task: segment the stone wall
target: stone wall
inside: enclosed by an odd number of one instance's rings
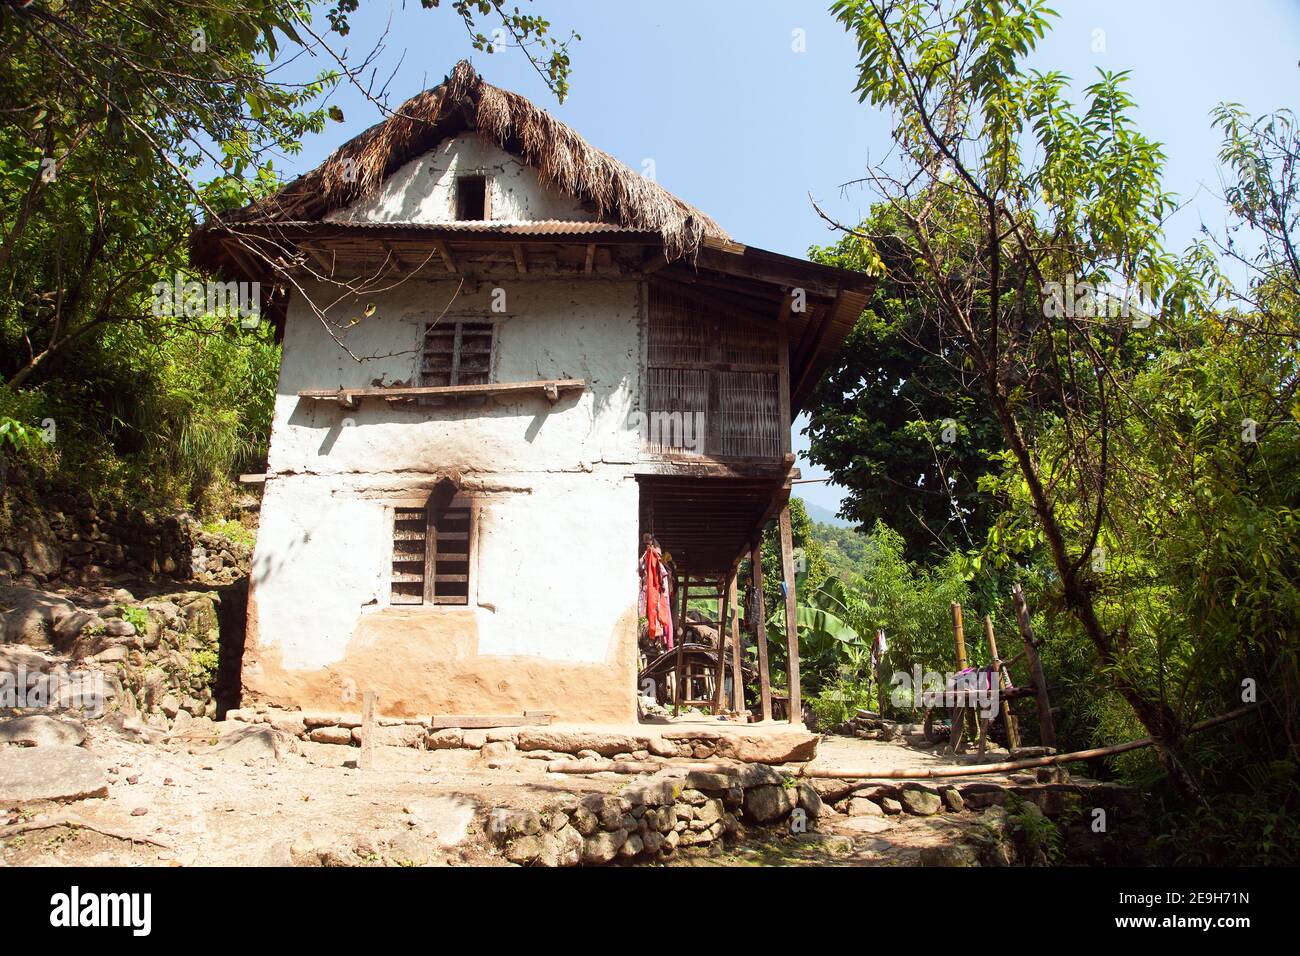
[[[26,706],[80,711],[82,716],[130,720],[165,730],[183,713],[192,717],[216,718],[218,710],[213,684],[220,657],[218,610],[221,598],[214,592],[179,592],[139,600],[122,588],[112,592],[58,594],[15,588],[0,588],[0,597],[16,604],[2,615],[6,641],[0,659],[0,670],[11,676],[6,686],[22,685]],[[69,689],[79,690],[79,702],[59,700]],[[66,674],[78,675],[70,686]]]
[[[209,585],[224,585],[247,576],[252,556],[250,547],[203,530],[197,521],[185,513],[158,515],[96,502],[84,493],[74,499],[54,500],[39,508],[29,499],[7,501],[10,514],[7,525],[0,525],[0,584],[37,588],[58,584],[81,585],[160,577]]]
[[[493,809],[488,815],[487,832],[496,841],[506,859],[518,864],[556,867],[609,864],[618,861],[647,862],[674,854],[679,848],[707,847],[743,836],[745,825],[779,825],[787,822],[796,811],[802,811],[804,820],[815,819],[822,806],[812,788],[782,775],[770,765],[747,765],[732,773],[691,772],[678,779],[654,778],[628,786],[617,794],[564,795],[543,811]]]
[[[943,866],[1000,866],[1061,864],[1134,865],[1143,862],[1145,830],[1140,794],[1125,788],[1098,783],[1071,784],[1059,769],[1013,782],[936,784],[914,781],[891,783],[800,778],[768,765],[747,765],[723,772],[668,770],[629,785],[616,794],[563,795],[541,811],[495,808],[487,815],[486,830],[509,861],[522,865],[563,866],[660,861],[686,848],[713,848],[752,836],[760,826],[790,834],[813,834],[830,815],[931,817],[943,814],[972,821],[961,836],[921,851],[920,864]],[[1098,832],[1092,825],[1098,810],[1104,811],[1112,832]]]

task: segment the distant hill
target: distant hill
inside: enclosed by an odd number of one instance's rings
[[[813,522],[830,525],[836,527],[850,527],[851,523],[840,518],[832,511],[801,498],[808,516]]]

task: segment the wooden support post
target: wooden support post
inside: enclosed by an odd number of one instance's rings
[[[373,769],[376,743],[376,731],[375,710],[378,696],[376,692],[366,691],[363,695],[362,728],[362,736],[358,768],[368,770]]]
[[[788,503],[782,507],[779,517],[779,532],[782,566],[787,642],[787,663],[789,690],[789,723],[802,724],[796,594],[791,522]]]
[[[738,572],[734,568],[730,575],[728,585],[728,597],[730,630],[732,650],[733,707],[738,714],[744,712],[745,708],[741,644],[741,637],[738,620],[737,579]]]
[[[726,580],[719,582],[717,625],[716,665],[714,673],[714,679],[715,683],[712,708],[712,716],[716,717],[721,713],[722,707],[726,667],[726,629],[727,599]]]
[[[1028,610],[1021,586],[1017,583],[1013,588],[1012,594],[1017,621],[1024,643],[1026,661],[1034,688],[1039,717],[1041,745],[1049,747],[1056,747],[1056,739],[1045,677],[1037,651]]]
[[[761,719],[769,722],[772,718],[771,693],[763,591],[763,573],[761,559],[761,543],[756,543],[751,551],[752,580],[755,597],[755,637],[757,645],[760,686]]]
[[[677,578],[678,585],[679,612],[678,619],[673,628],[673,636],[676,643],[676,658],[674,674],[674,702],[673,713],[674,717],[679,716],[685,681],[683,643],[684,645],[684,627],[687,605],[687,597],[689,590],[684,578]]]
[[[986,614],[984,618],[985,635],[990,654],[991,664],[996,670],[999,689],[1004,689],[1010,685],[1008,674],[1000,658],[991,616]],[[1012,750],[1018,749],[1020,745],[1018,727],[1008,700],[1002,697],[1000,707],[1006,729],[1008,746]]]

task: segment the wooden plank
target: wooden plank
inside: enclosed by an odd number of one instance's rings
[[[523,247],[521,243],[517,242],[511,245],[516,267],[516,271],[520,274],[527,274],[528,268]]]
[[[756,543],[751,551],[752,579],[755,596],[755,637],[757,645],[759,670],[761,719],[766,722],[772,720],[772,701],[765,621],[765,612],[763,590],[763,574],[761,558],[761,543]]]
[[[468,385],[405,387],[373,387],[330,389],[305,389],[298,392],[299,397],[314,400],[333,400],[342,405],[348,402],[353,408],[359,399],[380,397],[389,400],[444,396],[449,397],[535,394],[545,396],[549,390],[558,393],[584,390],[586,382],[582,379],[567,379],[526,382],[474,384]]]
[[[1021,586],[1017,582],[1012,591],[1017,621],[1025,647],[1025,656],[1034,688],[1039,718],[1041,745],[1049,747],[1056,747],[1056,738],[1045,677],[1038,654],[1029,614]]]
[[[552,712],[529,711],[522,714],[440,714],[432,716],[430,724],[432,729],[483,729],[499,727],[550,725],[553,716]]]
[[[787,668],[789,688],[789,723],[798,725],[802,723],[799,651],[795,578],[790,511],[787,503],[779,513],[779,532],[784,590],[785,617],[787,640]]]
[[[584,273],[588,275],[592,274],[593,270],[596,250],[596,245],[593,243],[589,243],[586,248],[584,267]]]

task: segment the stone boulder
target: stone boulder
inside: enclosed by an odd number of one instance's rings
[[[217,743],[210,748],[210,752],[219,759],[249,764],[278,763],[286,754],[299,752],[296,740],[266,724],[252,725],[235,725],[218,739]]]
[[[974,848],[963,845],[942,845],[922,848],[919,854],[919,865],[926,867],[968,867],[976,865],[978,853]]]
[[[744,800],[744,810],[746,817],[760,824],[772,823],[789,815],[798,803],[798,793],[796,789],[777,785],[762,785],[751,788],[746,792]]]
[[[612,757],[644,748],[646,741],[628,735],[613,733],[585,733],[551,729],[543,727],[523,727],[516,732],[516,746],[521,751],[546,750],[576,755],[583,750],[590,750],[603,757]]]
[[[17,587],[0,587],[0,605],[10,608],[4,612],[0,635],[3,643],[23,645],[40,648],[53,648],[58,625],[77,610],[73,603],[59,595],[33,589]]]
[[[10,744],[27,747],[46,746],[76,747],[82,744],[86,737],[86,729],[79,722],[62,720],[44,715],[32,715],[0,721],[0,744]]]
[[[746,763],[777,764],[812,761],[815,756],[820,738],[816,734],[793,732],[778,733],[722,735],[717,742],[716,755],[721,758],[727,758]]]
[[[581,857],[581,863],[589,865],[599,865],[611,862],[616,856],[628,837],[627,831],[622,829],[595,833],[585,840]]]
[[[904,809],[909,813],[920,816],[930,816],[939,813],[942,809],[942,803],[938,795],[925,790],[915,789],[906,789],[901,795],[901,802]]]
[[[9,805],[40,801],[68,801],[107,796],[108,789],[107,767],[105,761],[81,747],[72,746],[0,747],[0,804]]]

